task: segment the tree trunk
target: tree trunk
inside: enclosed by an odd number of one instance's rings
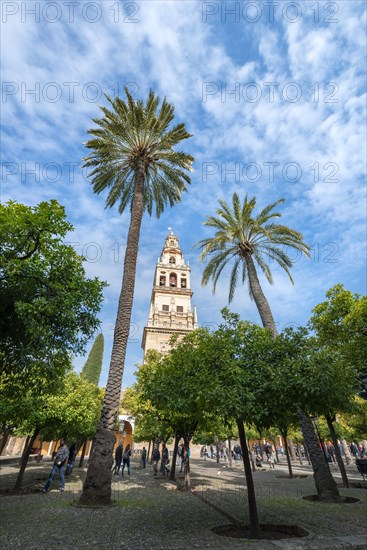
[[[83,444],[81,456],[79,462],[79,468],[82,468],[84,464],[85,455],[86,451],[87,443],[87,439],[84,439]]]
[[[249,510],[250,530],[251,538],[260,538],[261,532],[258,515],[255,492],[249,456],[249,451],[247,445],[244,423],[243,423],[242,419],[238,419],[237,424],[242,452],[244,466],[247,485],[247,489]]]
[[[255,462],[254,460],[253,451],[250,446],[250,441],[248,438],[247,443],[249,452],[250,462],[251,460],[252,469],[255,473],[256,470]]]
[[[298,456],[300,464],[301,465],[303,465],[302,455],[301,453],[301,449],[299,444],[297,444]]]
[[[336,483],[332,476],[327,464],[319,447],[311,421],[301,410],[299,415],[304,441],[309,453],[314,473],[314,477],[317,490],[320,500],[335,502],[339,502],[341,499]],[[268,303],[263,292],[258,279],[255,265],[250,252],[245,250],[242,253],[245,260],[248,271],[250,288],[259,312],[264,327],[270,328],[274,338],[278,335],[273,317]]]
[[[149,459],[151,447],[151,441],[149,441],[147,453],[147,463],[149,463]]]
[[[31,438],[26,438],[28,439],[28,443],[25,447],[23,451],[22,456],[20,463],[20,469],[14,487],[14,492],[18,492],[21,487],[24,474],[33,445],[36,438],[38,434],[39,428],[36,429]]]
[[[220,462],[219,449],[219,442],[220,441],[216,442],[216,462],[218,463]]]
[[[232,467],[232,454],[231,441],[232,440],[228,439],[228,454],[229,466]]]
[[[260,439],[256,440],[258,441],[258,444],[260,451],[259,450],[262,460],[263,458],[263,445]]]
[[[350,453],[350,448],[345,439],[341,439],[341,443],[346,462],[347,465],[351,464],[352,460],[351,451]]]
[[[337,438],[334,427],[331,417],[327,416],[326,415],[326,419],[330,434],[333,444],[336,458],[341,474],[343,482],[343,487],[349,488],[349,483],[347,475],[338,444]]]
[[[3,448],[6,444],[7,439],[5,429],[5,425],[4,423],[1,429],[0,436],[0,455],[1,455]]]
[[[303,443],[305,455],[309,465],[311,465],[311,463],[308,451],[306,446],[303,440]]]
[[[264,327],[266,327],[270,329],[274,337],[278,336],[275,324],[269,304],[263,292],[260,284],[258,278],[255,265],[250,252],[245,251],[243,255],[245,260],[248,271],[250,288],[262,321]]]
[[[279,463],[280,463],[279,457],[279,453],[277,449],[277,446],[276,441],[274,437],[270,436],[270,438],[273,444],[274,448],[274,450],[276,458],[276,462]]]
[[[305,445],[308,450],[313,470],[313,474],[318,495],[320,501],[331,502],[340,502],[341,499],[336,482],[333,478],[324,456],[323,452],[320,448],[311,420],[303,411],[299,411],[299,419]]]
[[[110,366],[103,405],[101,418],[95,438],[95,448],[88,466],[87,475],[79,502],[85,505],[111,505],[111,491],[113,455],[113,449],[115,441],[115,423],[118,412],[127,345],[130,329],[131,314],[133,302],[139,239],[143,214],[144,176],[144,168],[139,166],[134,183],[134,193],[131,210],[131,216],[124,262],[124,267],[121,291],[119,299],[114,335]]]
[[[175,470],[176,466],[177,454],[178,444],[181,437],[181,436],[176,434],[175,437],[174,447],[172,460],[169,478],[171,481],[175,480]]]
[[[40,463],[42,459],[42,447],[43,441],[43,437],[42,435],[40,436],[39,451],[36,460],[37,463]]]
[[[297,458],[296,455],[293,442],[290,438],[288,441],[288,446],[293,463],[294,462],[295,462]]]
[[[190,479],[190,462],[188,453],[189,449],[190,439],[184,436],[184,446],[183,450],[184,464],[184,477],[183,488],[187,490],[190,489],[191,482]]]
[[[293,478],[292,464],[291,463],[288,445],[287,432],[282,432],[282,436],[284,440],[284,444],[287,462],[289,473],[289,477],[292,478]]]

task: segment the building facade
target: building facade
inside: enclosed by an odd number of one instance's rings
[[[189,262],[185,262],[178,239],[170,229],[165,241],[162,251],[155,268],[148,321],[143,332],[142,345],[144,356],[150,348],[166,354],[170,348],[169,341],[173,334],[185,335],[198,327],[196,307],[192,307],[191,301],[192,295]]]

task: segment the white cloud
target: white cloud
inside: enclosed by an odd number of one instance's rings
[[[138,23],[114,22],[109,2],[102,3],[103,18],[94,24],[82,19],[77,10],[73,24],[64,18],[58,24],[34,23],[31,17],[23,24],[19,16],[9,17],[3,28],[3,82],[13,83],[19,90],[3,102],[3,157],[5,162],[25,163],[29,169],[38,161],[41,174],[39,183],[30,175],[22,182],[21,166],[16,175],[4,174],[2,185],[2,200],[10,198],[32,204],[54,197],[64,204],[76,230],[72,237],[83,247],[93,241],[102,248],[100,261],[86,263],[87,273],[109,281],[102,317],[106,340],[103,380],[106,380],[116,305],[121,283],[122,252],[129,221],[128,211],[120,217],[115,210],[104,210],[105,195],[95,196],[77,167],[71,182],[65,162],[82,162],[87,129],[93,125],[90,119],[99,115],[98,102],[92,99],[93,92],[113,94],[129,82],[135,96],[145,96],[149,87],[175,103],[178,122],[183,120],[194,137],[185,144],[197,159],[191,185],[181,204],[163,215],[160,221],[143,219],[133,319],[141,328],[147,319],[154,267],[168,227],[173,225],[184,244],[183,251],[192,260],[193,284],[199,320],[218,322],[220,308],[227,303],[228,277],[219,282],[217,294],[213,297],[209,288],[200,288],[201,267],[197,261],[197,252],[188,249],[208,231],[201,226],[205,216],[214,212],[219,197],[229,200],[233,191],[257,196],[259,207],[285,196],[282,221],[304,233],[309,243],[320,243],[320,262],[299,262],[295,267],[295,289],[277,270],[274,287],[264,285],[276,318],[282,323],[294,316],[303,322],[316,302],[335,281],[354,284],[354,290],[366,291],[363,269],[365,202],[362,178],[366,166],[361,144],[365,142],[364,37],[361,22],[366,14],[363,2],[340,2],[339,24],[314,23],[310,2],[302,4],[305,16],[296,24],[262,21],[247,34],[248,27],[219,22],[203,24],[200,2],[139,2]],[[247,296],[247,288],[239,288],[232,309],[253,320],[258,320],[256,309]],[[297,163],[303,171],[301,180],[292,184],[281,172],[289,161]],[[60,180],[53,183],[42,174],[43,166],[55,161],[63,168]],[[261,178],[255,182],[243,177],[243,166],[251,161],[263,168]],[[141,357],[140,345],[132,344],[128,348],[127,380],[131,380],[134,362]],[[339,264],[323,262],[330,250],[322,248],[331,242],[339,243]],[[228,168],[234,163],[240,163],[241,177],[223,176],[222,163]],[[251,103],[245,96],[255,90],[245,86],[255,81],[262,91],[259,100]],[[203,181],[203,163],[216,163],[219,172]],[[283,98],[298,91],[291,82],[296,82],[303,96],[295,104]],[[278,162],[274,182],[270,180],[265,162]],[[278,82],[272,103],[266,82]],[[203,103],[203,90],[210,91],[204,83],[215,83],[210,94]],[[52,102],[50,93],[61,89],[61,101]],[[238,83],[240,93],[239,100],[226,92],[235,89]],[[121,249],[121,258],[115,263],[116,242]],[[245,34],[251,42],[251,53],[246,49]],[[36,87],[36,97],[25,92]],[[217,36],[227,38],[221,44]]]

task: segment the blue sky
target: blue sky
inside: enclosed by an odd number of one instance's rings
[[[2,168],[1,201],[11,199],[31,205],[54,198],[64,205],[75,230],[67,240],[89,259],[84,263],[88,276],[97,276],[109,283],[100,317],[106,344],[101,385],[106,383],[129,217],[104,208],[105,195],[95,196],[81,167],[88,127],[94,126],[90,119],[99,115],[98,105],[106,102],[101,94],[122,95],[125,84],[136,97],[146,97],[149,88],[175,103],[177,122],[184,121],[193,136],[185,145],[196,158],[191,185],[181,204],[165,212],[160,219],[145,217],[142,228],[132,320],[132,333],[128,347],[123,386],[132,384],[135,365],[142,360],[141,340],[143,328],[147,321],[154,269],[169,227],[172,227],[192,268],[192,286],[200,324],[219,323],[221,308],[227,304],[229,269],[223,276],[214,295],[200,284],[202,268],[193,244],[211,233],[201,223],[215,211],[219,197],[229,200],[233,192],[257,197],[259,208],[284,196],[286,202],[280,207],[283,223],[303,233],[312,250],[311,259],[297,259],[293,269],[294,287],[277,267],[273,266],[274,286],[260,279],[279,327],[307,322],[312,308],[324,298],[326,290],[339,281],[352,291],[366,294],[366,212],[365,167],[366,139],[365,39],[366,5],[364,1],[323,2],[307,1],[197,2],[185,0],[130,2],[105,1],[88,2],[2,2]],[[247,319],[260,323],[256,308],[247,295],[247,287],[238,287],[231,309]],[[86,358],[76,356],[74,363],[78,371]]]

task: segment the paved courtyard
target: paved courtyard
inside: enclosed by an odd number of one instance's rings
[[[242,548],[265,549],[325,549],[352,548],[367,549],[367,493],[365,488],[340,489],[342,494],[357,497],[361,501],[353,504],[322,504],[303,500],[301,496],[315,494],[312,474],[308,466],[295,466],[295,474],[307,476],[290,480],[284,464],[274,470],[264,469],[254,474],[260,519],[262,523],[298,525],[310,532],[306,538],[272,541],[256,541],[223,537],[213,533],[211,529],[230,523],[247,524],[248,509],[243,468],[242,463],[236,463],[230,468],[225,464],[217,464],[212,460],[192,459],[192,477],[193,493],[177,490],[177,485],[164,478],[154,478],[151,466],[144,470],[133,460],[131,477],[113,476],[113,497],[117,504],[113,507],[93,509],[79,508],[74,505],[80,493],[86,469],[74,469],[72,476],[68,477],[64,493],[59,493],[57,476],[49,494],[40,493],[50,471],[51,463],[29,465],[25,473],[24,492],[17,496],[5,494],[6,489],[12,487],[18,470],[16,464],[1,467],[1,525],[0,546],[2,550],[24,549],[28,550],[62,548],[77,550],[91,549],[112,550],[132,548],[136,550],[208,548],[234,550]],[[351,480],[359,484],[362,480],[354,466],[348,469]],[[340,482],[338,471],[334,466],[335,478]]]

